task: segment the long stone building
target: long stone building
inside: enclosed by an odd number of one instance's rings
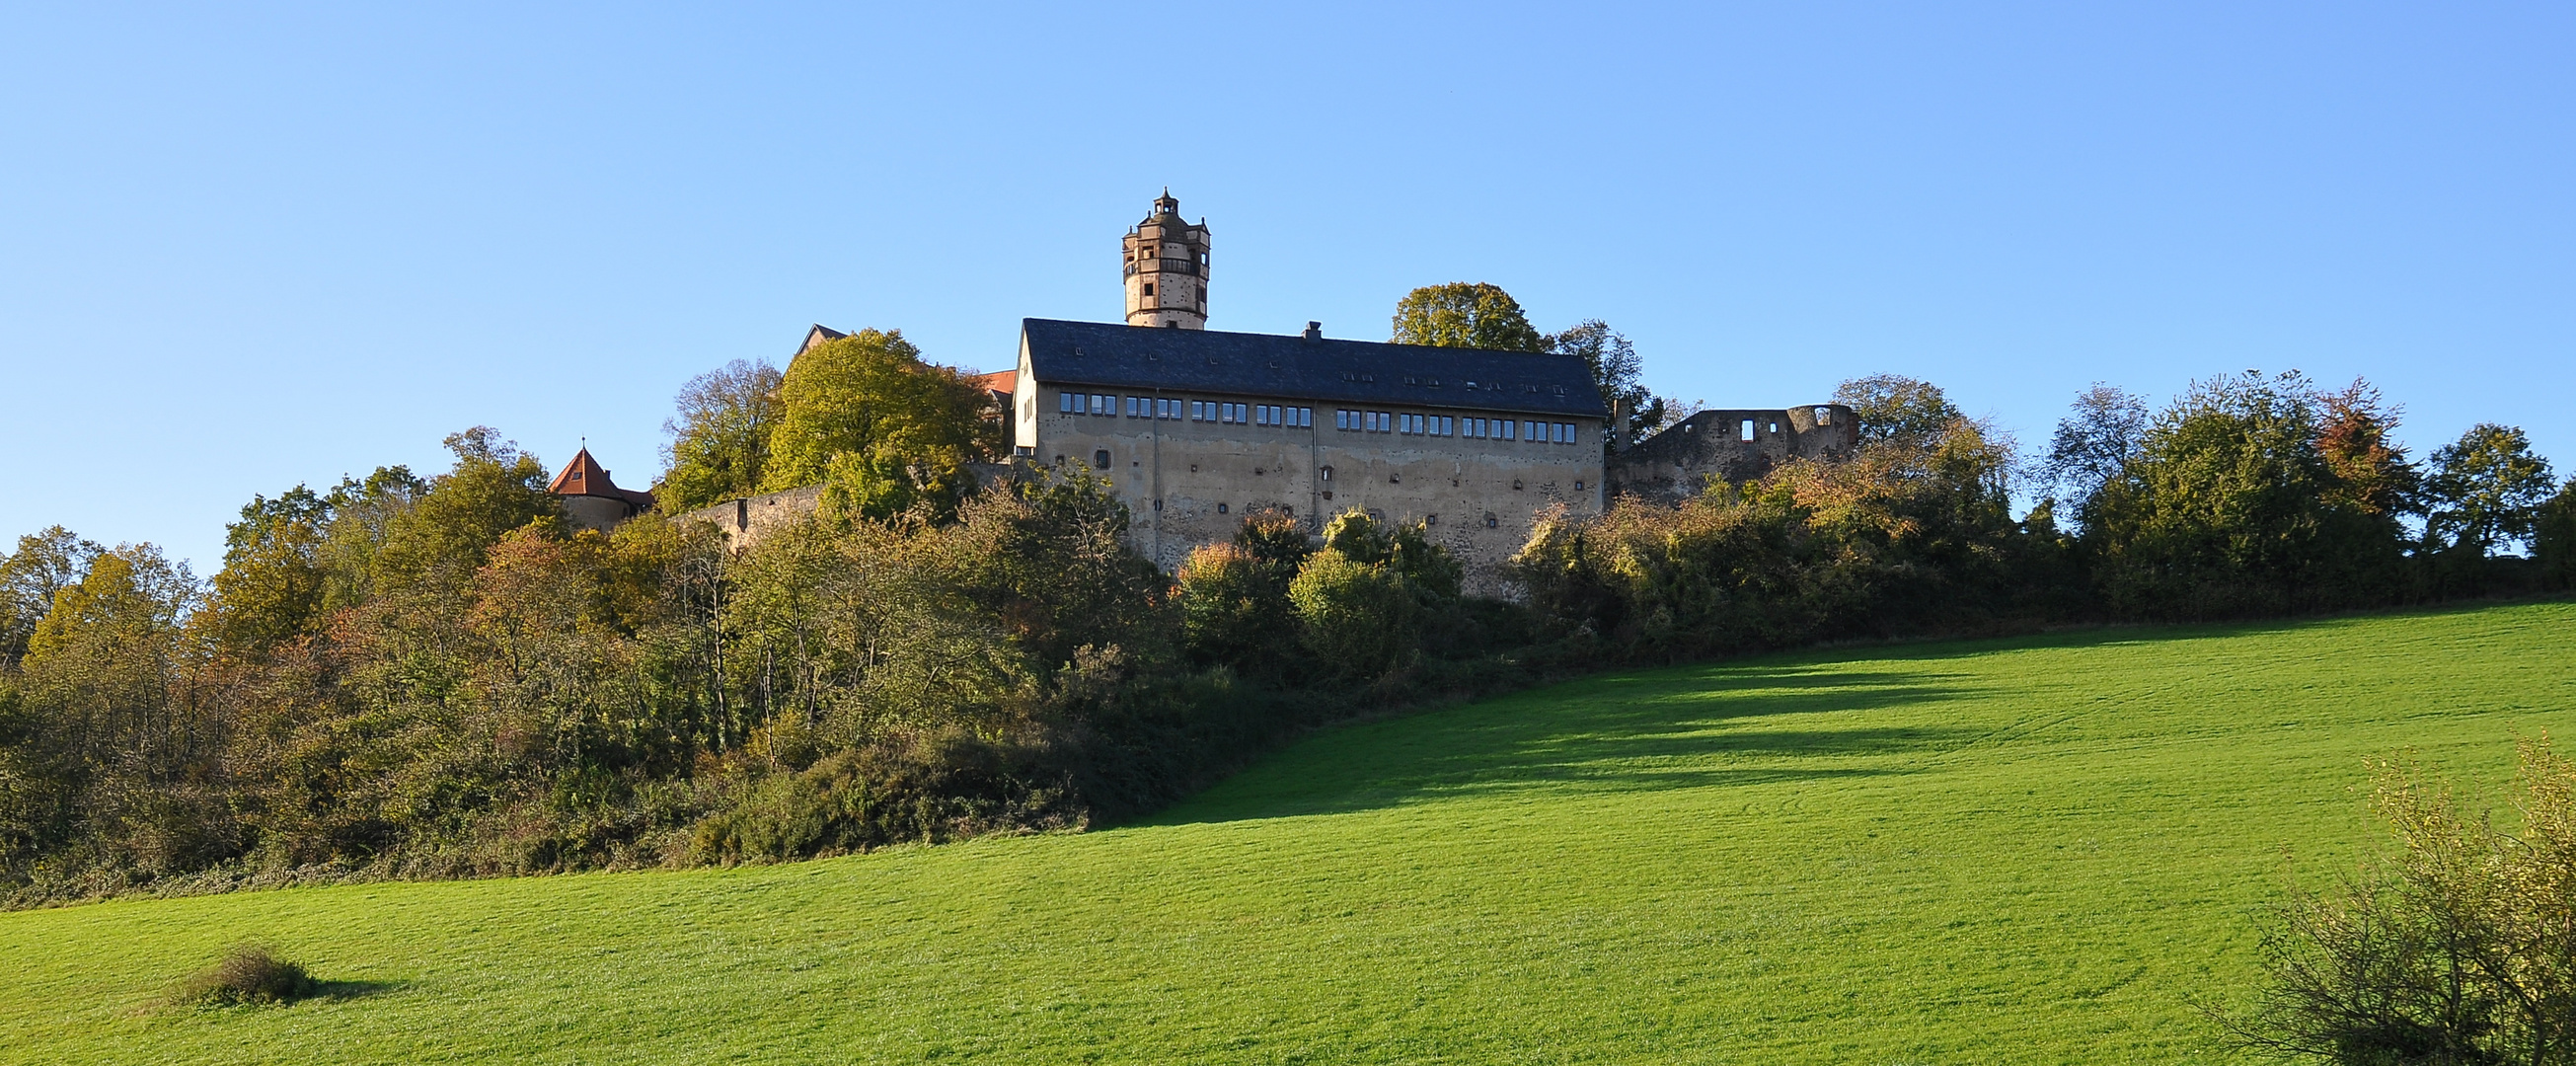
[[[1168,569],[1199,546],[1229,539],[1247,516],[1275,511],[1317,532],[1332,515],[1356,508],[1388,522],[1419,522],[1464,562],[1472,591],[1507,594],[1503,568],[1542,513],[1596,514],[1620,494],[1673,502],[1696,492],[1710,476],[1749,479],[1788,457],[1846,455],[1858,440],[1850,409],[1829,405],[1773,410],[1705,411],[1632,448],[1613,449],[1608,412],[1584,362],[1568,356],[1330,339],[1311,321],[1301,335],[1207,331],[1211,240],[1207,224],[1184,220],[1168,190],[1122,240],[1125,323],[1024,319],[1014,370],[984,376],[1021,461],[1102,476],[1130,510],[1133,546]],[[724,503],[691,514],[718,523],[741,545],[775,524],[811,514],[818,494],[809,488]],[[843,335],[816,324],[799,350]]]
[[[1467,563],[1472,583],[1491,588],[1502,564],[1525,540],[1535,513],[1553,506],[1594,514],[1603,504],[1605,410],[1585,364],[1572,357],[1327,339],[1313,325],[1302,335],[1273,335],[1031,319],[1023,323],[1012,432],[1019,455],[1050,466],[1089,469],[1106,478],[1130,508],[1135,547],[1165,567],[1174,566],[1196,546],[1229,538],[1246,515],[1273,510],[1318,528],[1328,516],[1356,508],[1388,521],[1419,522]]]

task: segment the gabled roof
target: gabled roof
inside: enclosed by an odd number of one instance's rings
[[[1015,390],[1017,373],[1015,369],[967,376],[969,380],[975,382],[987,391],[1008,397]]]
[[[642,507],[650,507],[653,501],[652,493],[618,488],[611,479],[609,471],[598,463],[585,447],[555,476],[549,487],[551,493],[564,496],[596,496],[617,499]]]
[[[827,341],[846,338],[849,334],[814,323],[795,354],[800,355],[818,345]]]
[[[1050,384],[1301,399],[1385,406],[1468,408],[1585,418],[1608,416],[1585,362],[1570,356],[1170,328],[1033,319],[1024,319],[1023,340],[1036,380]]]

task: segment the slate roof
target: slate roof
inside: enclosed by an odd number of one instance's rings
[[[1584,361],[1571,356],[1393,344],[1389,343],[1039,319],[1024,319],[1023,339],[1036,379],[1047,384],[1084,385],[1113,389],[1299,399],[1357,405],[1480,409],[1585,418],[1608,416]]]
[[[812,325],[808,333],[795,354],[799,355],[825,341],[841,339],[847,337],[847,333],[822,326],[818,323]]]

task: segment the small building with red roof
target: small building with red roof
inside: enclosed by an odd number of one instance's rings
[[[548,490],[559,498],[569,521],[576,529],[592,529],[604,532],[652,507],[655,500],[651,492],[625,489],[615,486],[608,469],[600,465],[584,446],[553,480]]]

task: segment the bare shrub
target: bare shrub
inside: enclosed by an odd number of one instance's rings
[[[2301,897],[2282,908],[2261,945],[2267,983],[2252,1014],[2218,1019],[2247,1046],[2300,1057],[2347,1064],[2551,1064],[2576,1062],[2576,766],[2552,753],[2546,735],[2520,745],[2520,833],[2507,833],[2461,808],[2447,788],[2425,783],[2419,774],[2396,764],[2382,766],[2375,804],[2402,845],[2394,855],[2332,892]]]

